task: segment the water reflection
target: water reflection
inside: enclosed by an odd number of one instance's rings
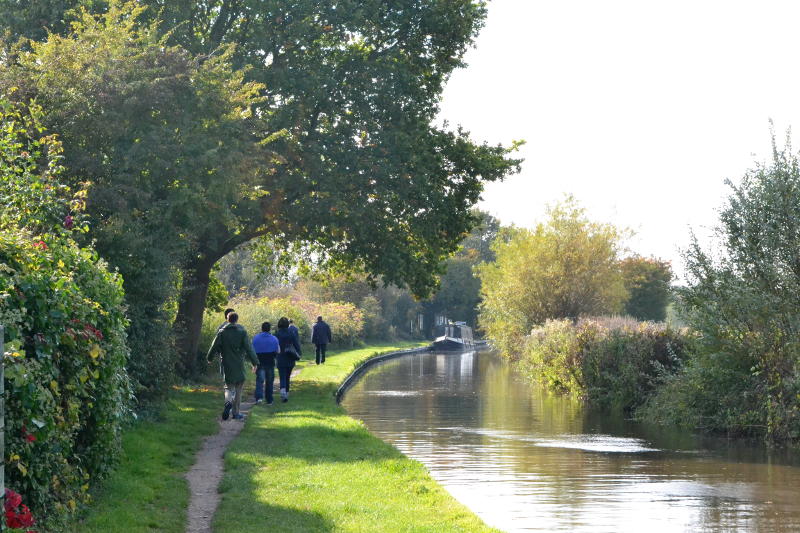
[[[619,417],[587,413],[578,403],[552,395],[517,379],[506,364],[489,353],[426,354],[393,359],[369,371],[346,395],[344,405],[352,415],[364,421],[370,430],[427,466],[434,477],[489,524],[507,531],[576,531],[607,532],[647,531],[800,531],[800,459],[792,452],[773,453],[752,442],[700,438],[685,432],[644,427]]]

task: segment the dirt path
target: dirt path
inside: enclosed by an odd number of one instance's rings
[[[244,426],[244,420],[235,420],[231,419],[225,421],[218,419],[219,429],[218,433],[206,438],[201,449],[196,456],[196,461],[186,475],[189,484],[190,494],[190,501],[188,511],[187,533],[212,533],[211,523],[221,498],[218,492],[218,487],[223,475],[224,454],[230,442],[237,436]],[[247,416],[253,404],[252,399],[241,403],[240,412]]]
[[[201,449],[197,454],[195,462],[186,475],[189,484],[190,496],[186,533],[212,533],[212,520],[221,499],[218,488],[224,472],[224,454],[229,444],[243,429],[245,420],[236,420],[230,419],[226,421],[218,419],[219,429],[218,433],[206,438]],[[241,403],[240,412],[247,417],[251,408],[254,404],[252,397],[252,390],[245,389],[243,398],[249,398]],[[297,368],[291,375],[293,379],[301,371]],[[276,393],[276,402],[281,400]]]

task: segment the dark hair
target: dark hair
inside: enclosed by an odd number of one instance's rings
[[[227,316],[228,322],[233,323],[239,322],[238,321],[238,314],[234,312],[232,312]]]
[[[294,323],[293,319],[288,319],[288,323],[291,324],[293,324]]]
[[[289,324],[289,320],[285,317],[281,317],[278,322],[278,328],[280,329],[284,328],[288,328]]]
[[[267,321],[262,323],[261,328],[262,332],[269,332],[271,328],[271,326],[270,322]]]
[[[322,322],[323,320],[322,316],[318,316],[317,319],[318,322]]]
[[[224,317],[227,319],[229,313],[234,312],[234,309],[232,308],[226,308],[224,311]]]

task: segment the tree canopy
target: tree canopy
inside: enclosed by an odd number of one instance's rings
[[[510,148],[475,144],[463,130],[433,126],[443,85],[473,40],[486,14],[482,3],[469,1],[335,2],[223,1],[216,2],[149,2],[152,8],[144,11],[136,4],[112,2],[107,10],[100,4],[83,3],[103,15],[79,10],[71,29],[9,55],[2,83],[23,87],[22,95],[38,98],[48,112],[48,126],[61,135],[70,158],[65,163],[73,179],[91,179],[89,208],[100,251],[123,270],[130,295],[143,289],[142,318],[159,321],[165,311],[154,302],[169,300],[176,272],[180,283],[175,328],[187,372],[194,367],[201,316],[213,264],[238,245],[264,235],[273,248],[291,251],[303,248],[329,268],[358,270],[426,296],[436,285],[439,266],[476,221],[469,210],[478,200],[483,182],[497,180],[518,168],[519,161],[509,158]],[[157,282],[145,281],[159,264]],[[152,286],[164,287],[162,294],[153,294]]]

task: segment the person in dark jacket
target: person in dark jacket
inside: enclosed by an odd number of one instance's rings
[[[223,313],[225,319],[223,323],[218,326],[217,331],[218,332],[225,328],[229,324],[228,319],[229,314],[235,311],[233,308],[226,308]],[[224,370],[221,359],[220,361],[219,368],[219,372],[222,377],[224,382]]]
[[[289,393],[291,372],[296,362],[302,355],[298,334],[289,328],[289,320],[285,317],[281,317],[278,322],[278,329],[275,335],[279,342],[280,349],[277,358],[277,365],[279,374],[280,386],[280,393],[282,402],[287,402]]]
[[[221,357],[224,374],[225,403],[222,415],[223,420],[227,420],[233,410],[233,418],[239,420],[245,417],[239,412],[245,377],[244,361],[246,357],[251,361],[254,371],[259,361],[254,352],[246,331],[238,322],[238,315],[232,312],[228,316],[228,324],[218,331],[206,358],[210,363],[219,353]]]
[[[323,364],[325,361],[327,344],[332,342],[332,337],[331,330],[328,324],[324,322],[322,317],[318,315],[317,320],[312,329],[312,342],[315,346],[316,360],[316,365]]]
[[[271,325],[269,322],[264,322],[261,327],[262,332],[254,336],[252,342],[254,350],[259,360],[259,365],[256,371],[256,385],[255,394],[256,404],[260,404],[266,396],[266,403],[270,406],[273,402],[273,387],[275,372],[275,360],[279,350],[279,343],[277,338],[270,333]]]

